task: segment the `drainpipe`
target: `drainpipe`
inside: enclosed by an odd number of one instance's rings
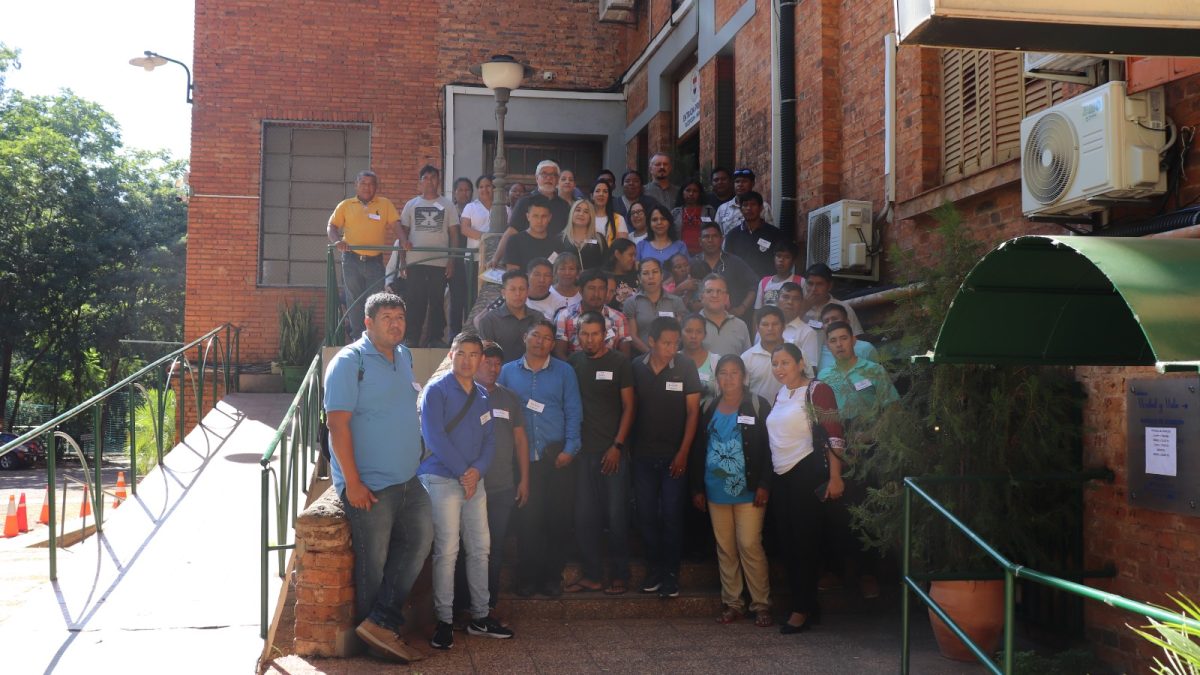
[[[780,211],[777,224],[781,230],[789,235],[792,241],[798,241],[796,228],[797,216],[797,169],[796,154],[797,132],[795,58],[795,11],[799,0],[779,0],[778,61],[780,110]]]
[[[885,101],[885,168],[885,212],[888,223],[894,220],[894,207],[896,200],[896,75],[897,39],[895,32],[884,35],[885,63],[884,95]]]

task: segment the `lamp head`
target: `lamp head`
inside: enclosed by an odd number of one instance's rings
[[[495,90],[505,89],[510,91],[519,88],[524,78],[531,76],[535,72],[532,68],[518,62],[511,55],[494,55],[485,63],[470,67],[470,72],[482,78],[486,87]]]
[[[129,60],[130,65],[142,68],[148,72],[159,66],[165,65],[169,62],[164,58],[150,51],[145,51],[143,56],[136,57]]]

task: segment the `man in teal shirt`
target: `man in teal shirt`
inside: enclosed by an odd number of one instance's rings
[[[842,420],[849,421],[872,417],[888,405],[900,399],[898,393],[884,368],[879,364],[859,356],[855,349],[856,340],[849,322],[837,321],[826,326],[826,343],[835,358],[835,365],[823,369],[817,376],[834,390]]]

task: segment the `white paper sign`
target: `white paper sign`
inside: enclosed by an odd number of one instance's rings
[[[681,392],[683,391],[683,382],[675,382],[667,381],[665,387],[666,391]]]
[[[494,418],[507,420],[511,418],[508,411],[504,409],[493,409],[492,414]]]
[[[1173,427],[1145,427],[1145,473],[1177,477],[1177,429]]]
[[[699,122],[701,100],[700,91],[699,64],[677,81],[678,107],[677,127],[680,138],[691,130]]]
[[[530,399],[527,403],[526,407],[536,413],[540,413],[544,411],[544,404],[532,399]]]
[[[492,418],[491,412],[484,412],[480,417],[480,422],[481,426],[487,424]]]
[[[868,378],[863,380],[859,380],[853,384],[855,391],[862,391],[871,387],[872,383]]]
[[[554,252],[549,255],[548,260],[551,264],[555,263],[558,257],[558,253]]]
[[[739,415],[737,418],[737,423],[742,424],[755,425],[755,418],[752,416],[745,416]]]
[[[613,371],[597,371],[594,378],[598,381],[613,381]]]

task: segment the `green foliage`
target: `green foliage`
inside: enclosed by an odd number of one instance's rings
[[[285,303],[279,307],[279,359],[281,364],[295,366],[307,366],[315,354],[319,344],[314,321],[314,310],[310,307],[304,307],[298,304],[289,305]]]
[[[1075,648],[1052,654],[1043,654],[1033,651],[1022,651],[1014,653],[1013,664],[1013,672],[1017,675],[1085,675],[1096,672],[1097,668],[1096,660],[1091,651],[1085,648]],[[998,658],[997,665],[1001,664]]]
[[[1166,663],[1155,657],[1152,671],[1158,675],[1200,675],[1200,630],[1179,623],[1169,622],[1161,622],[1148,618],[1151,624],[1140,629],[1130,626],[1130,629],[1151,643],[1163,649]],[[1200,605],[1182,595],[1177,597],[1168,595],[1170,599],[1178,605],[1184,615],[1196,621],[1200,621]]]
[[[159,390],[148,389],[146,397],[135,409],[134,423],[136,434],[136,454],[139,473],[143,475],[158,463],[158,446],[157,433],[159,426]],[[163,416],[161,423],[164,454],[173,448],[177,415],[175,393],[168,389],[162,406]]]
[[[868,548],[899,550],[903,533],[903,478],[907,476],[952,475],[1021,475],[1076,469],[1080,389],[1067,369],[1037,367],[911,364],[910,356],[931,349],[959,286],[981,255],[981,247],[964,233],[958,213],[948,204],[937,211],[939,241],[932,264],[920,264],[911,251],[890,253],[903,272],[924,283],[923,291],[898,302],[884,329],[897,336],[897,381],[908,386],[899,403],[884,410],[868,433],[878,444],[874,452],[855,467],[857,476],[871,476],[880,488],[868,490],[867,500],[852,509],[853,523]],[[933,495],[992,545],[1023,564],[1039,565],[1039,542],[1061,525],[1073,502],[1057,488],[1028,484],[970,482],[927,487]],[[988,569],[980,552],[948,524],[914,502],[913,555],[927,569]]]
[[[12,373],[0,369],[0,402],[8,395],[70,406],[138,367],[130,358],[122,359],[122,338],[177,340],[181,337],[184,261],[186,242],[186,206],[177,200],[174,182],[185,170],[185,162],[171,159],[167,154],[123,149],[117,121],[98,105],[64,90],[54,96],[27,96],[0,86],[0,318],[0,364],[11,358]],[[16,62],[16,52],[0,44],[0,75]]]

